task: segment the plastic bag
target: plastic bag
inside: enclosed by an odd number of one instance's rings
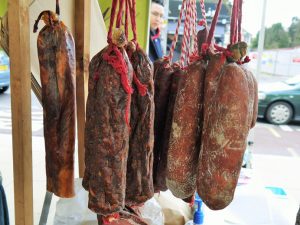
[[[145,202],[145,203],[139,210],[143,219],[150,225],[164,225],[164,217],[161,206],[158,203],[154,197],[149,200]]]
[[[97,225],[97,218],[95,213],[88,209],[87,204],[88,206],[88,192],[85,191],[82,186],[82,179],[75,179],[75,196],[76,197],[67,199],[63,198],[59,199],[56,205],[56,210],[53,225]]]
[[[155,198],[161,207],[164,214],[164,225],[183,225],[188,221],[192,219],[193,219],[193,214],[192,216],[193,211],[189,204],[184,202],[184,201],[172,195],[172,194],[169,190],[164,192],[160,192],[159,194],[155,194]]]
[[[98,225],[97,218],[95,213],[88,209],[88,193],[82,186],[82,179],[77,178],[79,179],[75,179],[75,197],[66,199],[67,198],[60,198],[56,205],[56,210],[53,225]],[[164,225],[164,218],[161,206],[158,203],[153,197],[152,199],[146,201],[144,205],[139,210],[144,220],[146,220],[149,225]]]

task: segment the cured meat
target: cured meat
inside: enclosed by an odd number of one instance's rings
[[[253,115],[252,118],[251,127],[252,129],[255,125],[257,119],[258,107],[258,91],[257,82],[254,76],[250,70],[248,70],[244,63],[249,61],[250,60],[247,55],[246,57],[247,51],[247,43],[242,41],[235,44],[230,45],[229,48],[232,54],[230,57],[227,57],[227,61],[228,59],[232,62],[236,62],[241,65],[241,67],[245,74],[248,80],[249,88],[250,100],[253,101],[253,108],[249,113]]]
[[[256,79],[253,75],[252,73],[252,77],[254,82],[254,102],[253,107],[254,107],[253,111],[253,115],[252,120],[251,127],[252,129],[255,125],[257,120],[258,112],[258,84]]]
[[[206,66],[205,62],[201,60],[194,63],[189,66],[188,67],[185,74],[181,78],[178,85],[178,91],[173,114],[173,118],[168,151],[167,170],[167,186],[176,197],[184,199],[194,195],[196,188],[196,179],[199,156],[203,115],[203,103],[204,81]]]
[[[244,66],[240,67],[243,69],[249,80],[249,83],[252,83],[252,89],[250,86],[249,88],[251,96],[251,100],[253,100],[253,105],[252,116],[251,127],[252,129],[255,125],[257,120],[258,110],[258,85],[256,79],[251,71],[249,70]]]
[[[167,186],[175,196],[186,201],[192,200],[196,189],[196,179],[198,163],[200,150],[203,115],[203,107],[204,81],[206,69],[206,62],[203,60],[199,60],[188,66],[185,74],[181,79],[178,85],[178,92],[174,108],[172,126],[170,136],[167,167]],[[198,49],[198,55],[202,57],[204,54],[203,44],[206,43],[207,35],[207,30],[205,26],[204,29],[200,30],[197,35]]]
[[[38,53],[40,68],[40,75],[42,87],[42,100],[44,116],[44,133],[46,153],[46,162],[47,190],[61,197],[74,197],[74,156],[75,134],[75,75],[76,69],[75,60],[75,47],[73,38],[70,32],[63,22],[59,20],[56,14],[50,11],[43,11],[40,15],[35,25],[34,31],[37,32],[37,24],[41,18],[46,24],[39,33],[37,43]]]
[[[167,167],[167,162],[169,143],[170,134],[172,123],[174,105],[177,93],[178,87],[178,83],[181,78],[184,74],[184,72],[177,64],[173,64],[171,68],[165,68],[162,73],[157,73],[155,80],[155,117],[155,128],[154,132],[155,136],[154,149],[154,163],[153,167],[154,183],[154,192],[167,191],[166,179]]]
[[[159,183],[161,183],[160,179],[162,179],[160,173],[158,169],[161,162],[162,152],[164,140],[163,138],[165,126],[165,122],[167,117],[167,113],[169,97],[172,79],[172,73],[174,72],[173,67],[168,66],[169,62],[163,59],[154,62],[154,79],[155,93],[154,97],[155,107],[154,132],[154,154],[153,173],[154,191],[159,192],[160,190]]]
[[[204,29],[198,31],[197,35],[198,49],[198,54],[199,56],[203,54],[205,52],[201,51],[203,50],[203,44],[205,44],[207,40],[208,32],[207,28],[205,26]]]
[[[154,93],[153,70],[153,66],[150,60],[143,50],[138,47],[136,48],[134,43],[130,41],[130,46],[127,51],[134,69],[134,80],[133,85],[134,91],[132,95],[131,110],[131,121],[130,119],[131,132],[129,144],[129,153],[127,167],[127,174],[126,201],[126,205],[138,205],[153,197],[154,193],[153,186],[153,176],[152,172],[153,166],[153,156],[154,134]]]
[[[257,119],[258,107],[258,89],[257,82],[254,76],[250,70],[246,67],[244,63],[249,61],[250,60],[247,55],[246,57],[247,51],[247,43],[242,41],[235,44],[229,46],[232,55],[231,57],[227,57],[227,61],[229,58],[229,61],[234,62],[238,62],[238,64],[240,64],[242,69],[246,75],[248,79],[249,88],[250,100],[253,101],[253,108],[249,113],[253,115],[252,118],[251,127],[252,129],[255,125]]]
[[[134,212],[127,209],[125,209],[120,212],[120,213],[110,217],[111,218],[103,218],[103,216],[98,215],[98,225],[103,225],[107,224],[114,225],[148,225],[148,223],[143,220],[140,215],[139,215]]]
[[[253,117],[253,103],[251,90],[248,78],[244,71],[235,63],[230,63],[225,65],[225,57],[221,54],[211,56],[211,60],[208,65],[205,85],[205,95],[204,126],[202,136],[202,142],[198,172],[197,187],[198,193],[208,207],[215,210],[224,208],[232,201],[242,163],[244,152],[246,148],[246,141]]]
[[[127,162],[129,143],[129,132],[130,100],[132,91],[131,87],[133,71],[132,67],[122,43],[126,41],[122,33],[118,29],[114,35],[114,40],[120,41],[120,43],[112,43],[100,52],[91,60],[89,68],[89,91],[87,103],[86,114],[85,143],[85,162],[86,168],[83,180],[83,187],[89,191],[89,203],[88,207],[93,211],[100,215],[109,215],[120,211],[124,208],[126,185],[126,178]]]

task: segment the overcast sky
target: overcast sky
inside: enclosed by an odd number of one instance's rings
[[[292,17],[296,16],[300,19],[300,0],[267,0],[266,21],[266,26],[269,27],[275,23],[281,22],[286,29],[291,25]],[[243,9],[243,17],[242,26],[249,32],[254,35],[260,30],[261,24],[262,12],[263,4],[264,0],[244,0]]]

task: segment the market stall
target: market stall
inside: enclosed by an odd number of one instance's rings
[[[141,47],[147,46],[145,31],[141,43],[137,38],[136,0],[112,0],[107,32],[97,1],[71,0],[59,2],[46,3],[42,1],[11,0],[9,4],[8,17],[9,54],[11,61],[11,86],[13,133],[15,208],[16,224],[33,225],[32,158],[30,92],[32,86],[44,107],[44,117],[46,153],[47,190],[63,198],[74,197],[74,170],[73,166],[75,115],[76,110],[79,169],[79,177],[83,178],[82,185],[89,194],[88,207],[97,215],[99,224],[127,224],[129,220],[139,224],[147,224],[137,210],[157,193],[170,190],[175,197],[193,205],[196,191],[208,207],[214,210],[223,209],[231,203],[238,180],[248,132],[255,124],[257,109],[257,88],[255,78],[243,65],[249,61],[246,56],[247,44],[241,40],[242,0],[235,0],[233,5],[230,43],[227,47],[214,44],[214,32],[222,4],[220,0],[216,6],[216,11],[209,30],[205,18],[204,1],[200,1],[202,9],[201,29],[198,33],[196,0],[183,0],[176,31],[169,55],[153,64]],[[172,59],[183,14],[185,19],[183,40],[180,61],[173,64]],[[46,24],[38,36],[29,31],[33,28],[37,32],[39,19]],[[128,29],[132,29],[132,35],[128,36]]]

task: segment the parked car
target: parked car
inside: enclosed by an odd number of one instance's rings
[[[0,94],[4,92],[9,88],[10,82],[10,73],[9,62],[9,58],[4,51],[0,49]]]
[[[300,75],[296,75],[298,76],[293,77],[282,82],[277,82],[259,86],[258,99],[259,99],[258,106],[258,116],[266,118],[269,123],[276,124],[286,124],[293,120],[297,120],[300,121]]]

